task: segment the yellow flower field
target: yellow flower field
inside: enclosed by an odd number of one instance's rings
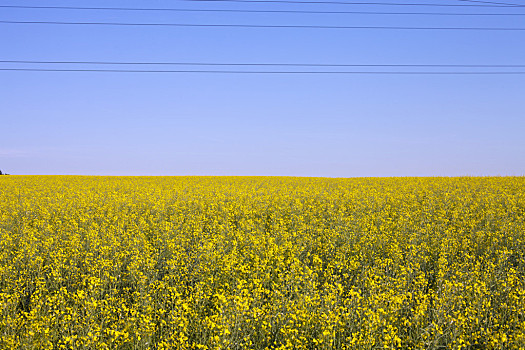
[[[269,177],[92,177],[70,176],[2,176],[0,180],[0,349],[525,349],[525,177],[461,178],[367,178],[345,179]]]

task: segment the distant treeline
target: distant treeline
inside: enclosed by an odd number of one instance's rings
[[[6,173],[3,173],[0,169],[0,175],[10,175]]]

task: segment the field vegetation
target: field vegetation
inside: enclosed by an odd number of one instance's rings
[[[0,178],[0,349],[525,349],[525,177],[463,178],[369,178],[347,179],[264,177],[153,177],[7,176]]]

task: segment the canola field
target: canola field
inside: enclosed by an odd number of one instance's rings
[[[92,177],[70,176],[0,176],[0,349],[525,349],[525,177],[453,178],[367,178],[343,179],[270,177]]]

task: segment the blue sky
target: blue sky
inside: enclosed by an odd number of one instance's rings
[[[0,170],[14,174],[153,175],[267,175],[348,177],[359,176],[414,176],[525,175],[525,75],[273,75],[28,72],[0,71]],[[457,64],[525,64],[525,31],[338,30],[326,29],[132,27],[0,24],[0,60],[124,61],[172,61],[242,63]],[[431,7],[216,3],[169,0],[143,1],[46,1],[45,5],[200,8],[396,11],[524,13],[524,16],[422,16],[211,13],[118,12],[55,10],[29,10],[0,8],[0,20],[23,21],[59,21],[221,23],[362,26],[525,27],[525,9],[485,8],[435,8]],[[41,1],[2,1],[0,5],[43,5]],[[419,3],[463,4],[468,2],[419,0]],[[2,63],[3,68],[30,66]],[[164,66],[151,68],[174,69]]]

